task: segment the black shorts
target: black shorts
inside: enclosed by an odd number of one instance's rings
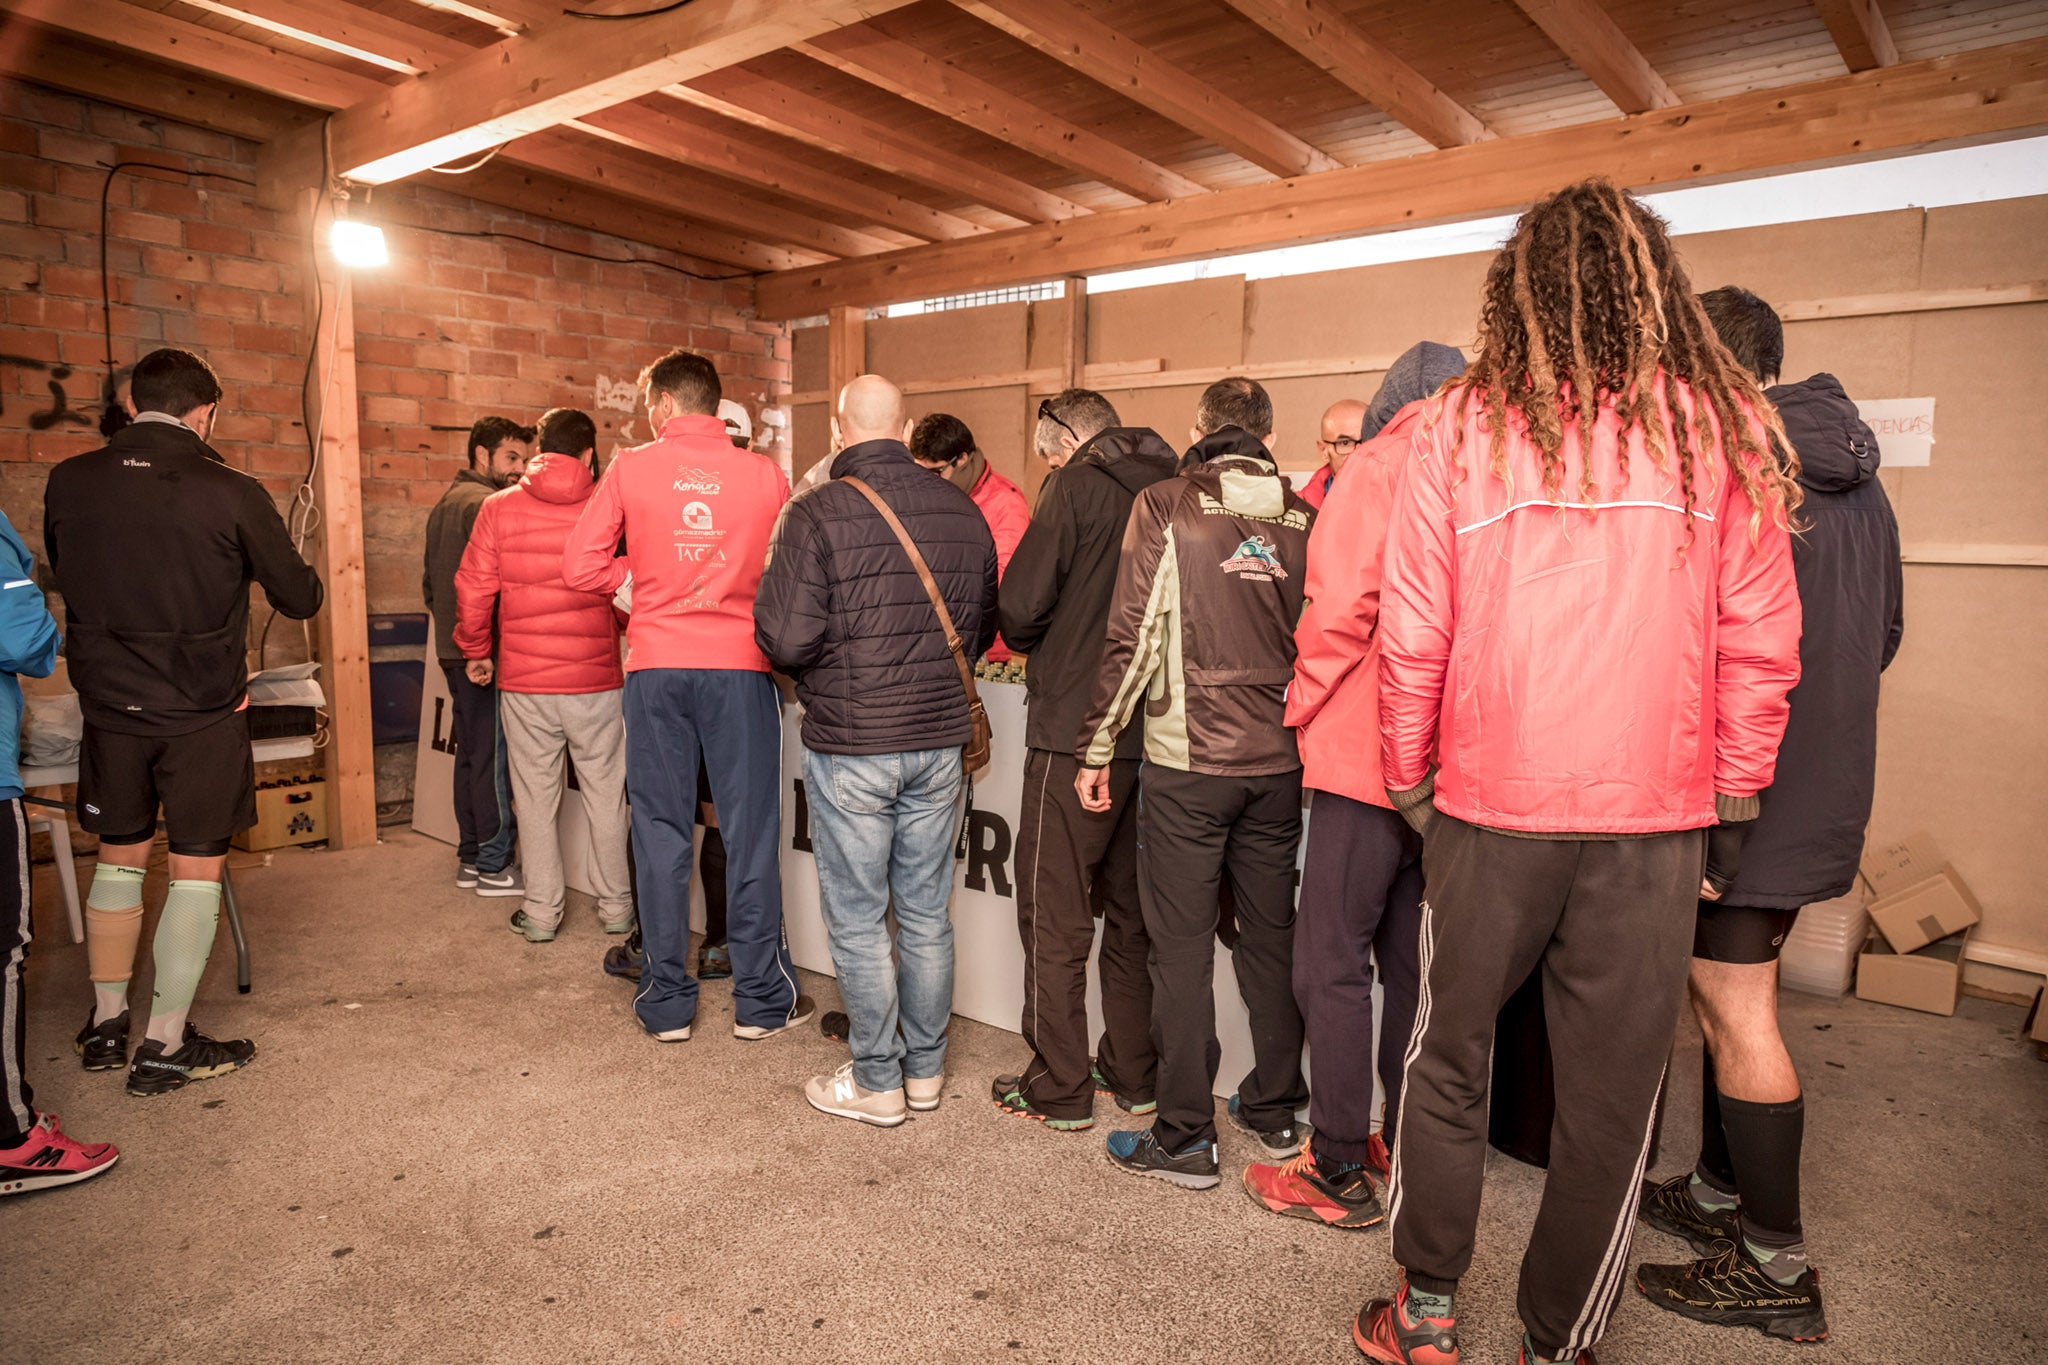
[[[143,842],[154,837],[160,806],[172,853],[209,858],[226,852],[232,836],[256,823],[254,767],[246,711],[235,713],[194,732],[173,736],[130,735],[85,725],[79,763],[78,810],[80,827],[115,844]]]
[[[1778,909],[1729,905],[1703,900],[1699,903],[1692,956],[1697,959],[1737,965],[1752,965],[1777,961],[1786,936],[1798,915],[1798,909]]]

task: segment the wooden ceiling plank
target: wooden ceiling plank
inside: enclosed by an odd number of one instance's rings
[[[1516,0],[1516,4],[1546,34],[1557,48],[1607,95],[1623,113],[1635,114],[1678,105],[1678,97],[1630,39],[1622,32],[1600,0]]]
[[[0,73],[159,117],[173,117],[212,130],[258,141],[317,117],[317,112],[269,95],[192,72],[121,58],[96,46],[82,44],[37,25],[21,25],[0,48]]]
[[[1845,63],[1852,73],[1900,63],[1899,53],[1877,0],[1814,0],[1814,7],[1826,25]]]
[[[1226,0],[1229,5],[1340,82],[1437,147],[1464,146],[1493,136],[1484,122],[1397,55],[1393,54],[1325,0]]]
[[[847,304],[871,306],[1128,266],[1189,260],[1267,246],[1319,240],[1508,211],[1592,173],[1641,191],[1799,166],[1859,159],[1939,144],[2010,137],[2048,127],[2048,39],[2037,39],[1793,86],[1759,90],[1659,111],[1386,161],[1275,184],[1252,185],[1162,205],[1142,205],[1053,226],[1037,226],[765,277],[756,294],[764,318],[806,317]]]
[[[952,0],[957,6],[1149,109],[1283,178],[1337,169],[1342,163],[1064,0]]]
[[[1206,192],[1201,185],[917,47],[868,25],[844,28],[794,46],[798,52],[997,139],[1089,176],[1144,201],[1157,201]]]
[[[343,0],[183,0],[196,7],[406,75],[419,74],[475,50],[460,41]]]
[[[991,169],[972,159],[937,149],[889,125],[851,113],[816,96],[742,68],[730,68],[687,85],[669,86],[665,92],[690,104],[818,146],[885,171],[945,190],[1028,222],[1058,221],[1087,215],[1087,208],[1066,198]]]

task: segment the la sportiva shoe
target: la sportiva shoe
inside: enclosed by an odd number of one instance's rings
[[[1229,1119],[1233,1126],[1254,1137],[1269,1156],[1281,1159],[1292,1157],[1301,1151],[1303,1143],[1299,1127],[1291,1120],[1276,1129],[1259,1129],[1242,1115],[1239,1095],[1231,1095],[1227,1107]]]
[[[1109,1096],[1120,1110],[1135,1116],[1147,1116],[1157,1111],[1156,1099],[1139,1099],[1125,1095],[1115,1090],[1102,1073],[1098,1065],[1091,1061],[1091,1078],[1097,1093]]]
[[[1217,1147],[1214,1141],[1197,1140],[1177,1154],[1169,1154],[1159,1145],[1151,1129],[1121,1130],[1110,1133],[1107,1140],[1107,1154],[1113,1164],[1130,1173],[1157,1178],[1186,1189],[1203,1190],[1214,1188],[1220,1181]]]
[[[1638,1288],[1654,1305],[1698,1321],[1733,1327],[1755,1327],[1770,1336],[1796,1342],[1819,1342],[1827,1339],[1828,1329],[1816,1273],[1810,1266],[1790,1285],[1780,1283],[1765,1273],[1737,1242],[1706,1257],[1685,1265],[1641,1265],[1637,1273]]]
[[[554,927],[544,926],[537,923],[522,909],[513,913],[508,920],[508,925],[513,932],[520,934],[530,943],[543,943],[553,941],[557,935],[557,931]]]
[[[998,1075],[991,1084],[992,1097],[998,1108],[1004,1112],[1033,1119],[1056,1131],[1069,1132],[1086,1130],[1093,1127],[1093,1116],[1074,1118],[1058,1118],[1048,1115],[1036,1107],[1023,1092],[1022,1077],[1014,1075]]]
[[[84,1144],[62,1132],[57,1115],[43,1113],[17,1146],[0,1148],[0,1196],[13,1195],[82,1182],[103,1174],[118,1161],[119,1151],[111,1144]]]
[[[1712,1211],[1702,1209],[1690,1194],[1690,1172],[1657,1184],[1646,1179],[1643,1183],[1638,1214],[1645,1223],[1659,1231],[1686,1241],[1702,1256],[1712,1256],[1724,1247],[1733,1245],[1737,1237],[1736,1210]]]
[[[1364,1165],[1378,1183],[1383,1186],[1391,1182],[1392,1154],[1381,1133],[1374,1133],[1368,1141],[1368,1152]]]
[[[1386,1218],[1364,1165],[1346,1164],[1327,1172],[1318,1165],[1311,1144],[1305,1143],[1302,1153],[1283,1164],[1248,1164],[1241,1179],[1249,1197],[1263,1208],[1285,1216],[1316,1220],[1333,1227],[1360,1229],[1377,1225]]]
[[[697,977],[703,981],[729,979],[733,976],[729,947],[724,944],[706,946],[700,950]]]
[[[112,1019],[95,1025],[89,1012],[87,1023],[75,1039],[75,1051],[81,1056],[83,1069],[87,1071],[107,1070],[125,1066],[128,1060],[129,1013],[125,1010]]]
[[[602,963],[603,969],[607,974],[633,981],[641,980],[645,961],[641,931],[636,927],[628,936],[624,943],[613,946],[607,950]]]
[[[1456,1365],[1459,1358],[1455,1318],[1411,1318],[1407,1310],[1410,1290],[1405,1278],[1393,1299],[1375,1299],[1365,1304],[1355,1319],[1352,1331],[1354,1343],[1367,1358],[1391,1365]]]
[[[138,1047],[130,1067],[126,1088],[129,1095],[144,1097],[163,1095],[195,1081],[220,1076],[246,1065],[256,1053],[256,1046],[251,1040],[214,1040],[188,1024],[180,1048],[167,1054],[163,1043],[147,1039]]]

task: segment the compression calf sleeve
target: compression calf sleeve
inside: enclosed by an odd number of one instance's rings
[[[142,929],[144,870],[99,861],[96,865],[85,908],[89,973],[95,991],[95,1023],[103,1023],[119,1015],[126,1007],[126,996]]]
[[[1723,1119],[1742,1197],[1742,1220],[1745,1234],[1764,1233],[1763,1241],[1781,1246],[1802,1236],[1799,1182],[1799,1170],[1803,1137],[1803,1096],[1784,1103],[1758,1103],[1722,1096]]]
[[[207,962],[215,936],[221,901],[221,883],[201,880],[173,880],[157,928],[153,946],[155,985],[148,1036],[174,1052],[182,1043],[185,1020]]]

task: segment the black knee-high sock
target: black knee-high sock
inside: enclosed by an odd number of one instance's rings
[[[1697,1169],[1702,1178],[1709,1180],[1724,1192],[1732,1194],[1739,1188],[1736,1169],[1732,1162],[1723,1120],[1717,1073],[1711,1050],[1702,1045],[1701,1120],[1702,1137]]]
[[[1743,1227],[1761,1229],[1785,1239],[1802,1236],[1799,1188],[1799,1171],[1803,1134],[1803,1096],[1786,1103],[1755,1103],[1721,1095],[1722,1125],[1741,1195]]]

